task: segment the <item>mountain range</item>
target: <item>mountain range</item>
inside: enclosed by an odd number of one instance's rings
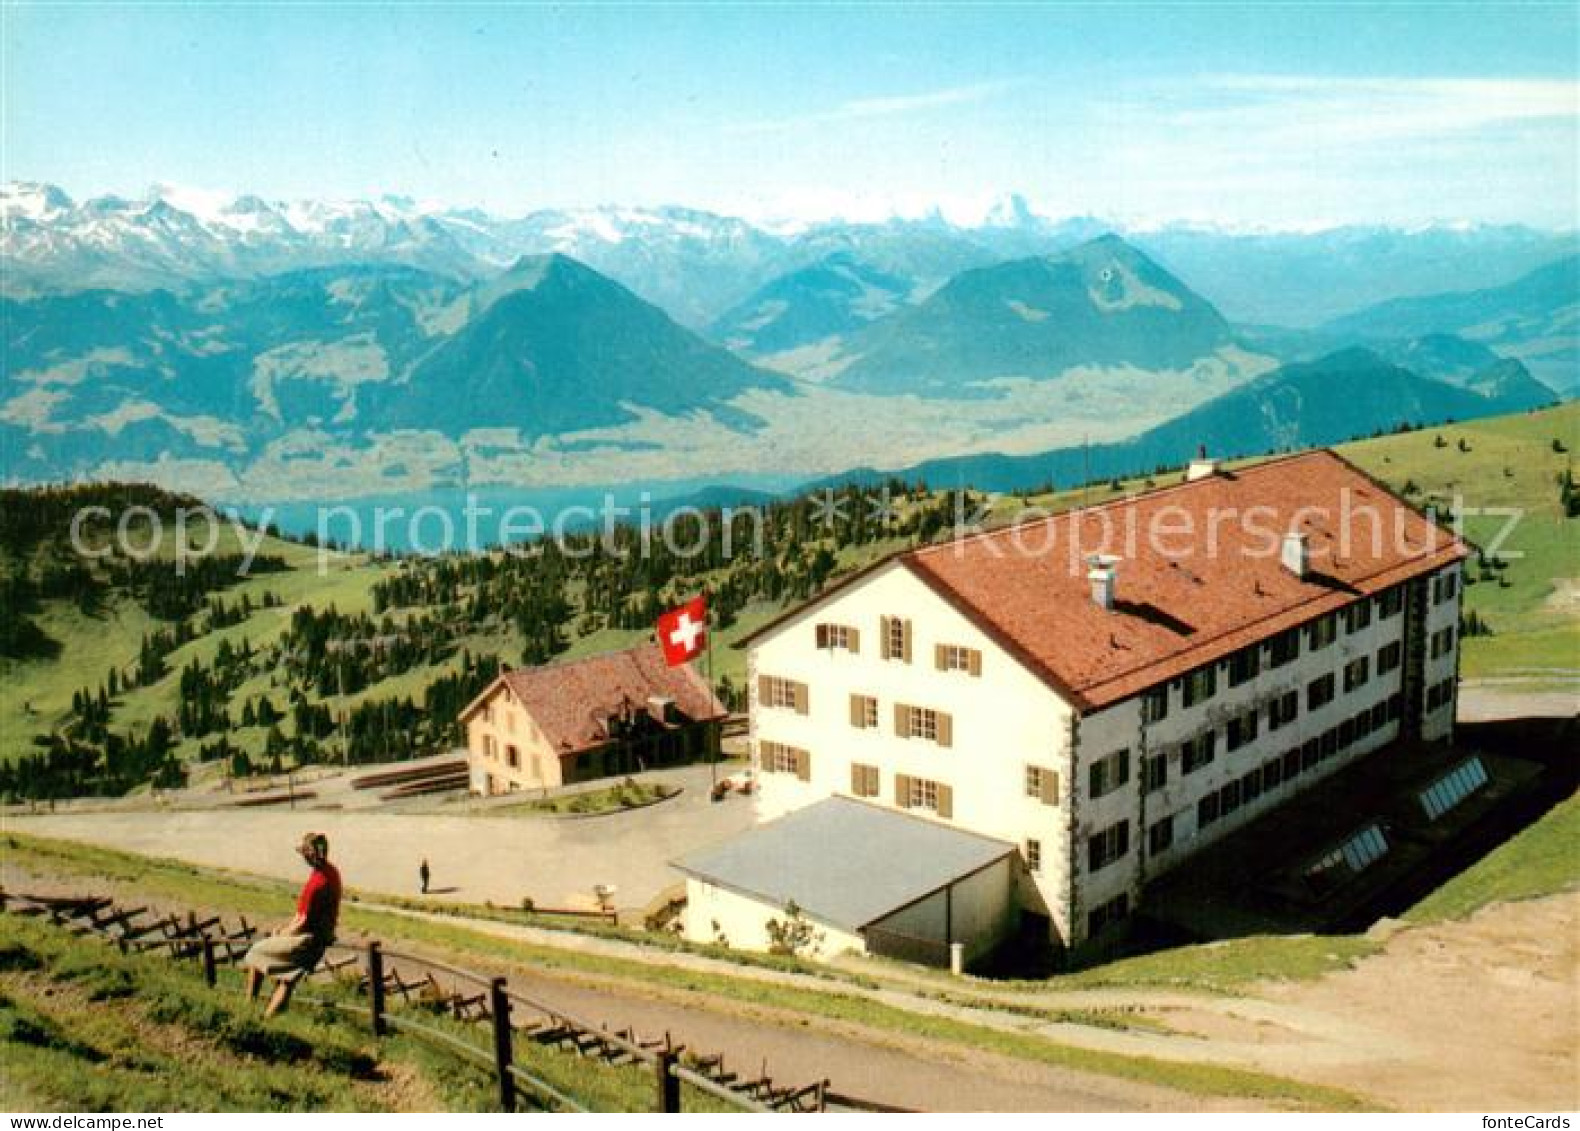
[[[1235,322],[1309,327],[1391,298],[1499,286],[1575,250],[1575,236],[1510,225],[1445,225],[1411,230],[1347,226],[1314,232],[1242,232],[1197,225],[1135,226],[1089,217],[1049,218],[1013,195],[969,223],[954,223],[939,214],[874,222],[823,221],[767,225],[684,207],[553,209],[504,218],[473,208],[427,206],[399,196],[357,201],[266,201],[254,195],[215,198],[158,186],[139,199],[104,196],[78,202],[49,184],[15,182],[0,186],[0,256],[6,263],[4,286],[13,293],[93,287],[129,289],[171,288],[305,268],[377,262],[413,266],[460,279],[486,278],[526,255],[560,252],[608,275],[693,330],[708,327],[782,277],[843,253],[874,271],[903,280],[907,293],[921,298],[963,270],[1062,250],[1113,231],[1209,296]]]
[[[811,227],[788,234],[687,210],[599,210],[506,221],[400,203],[274,206],[255,199],[73,202],[47,185],[0,189],[6,285],[0,293],[0,470],[8,481],[136,477],[238,501],[361,496],[490,484],[530,488],[827,475],[855,467],[926,467],[931,459],[1042,459],[1077,446],[1104,459],[1176,463],[1195,442],[1224,439],[1273,447],[1343,438],[1385,426],[1529,407],[1575,389],[1575,258],[1572,253],[1491,288],[1388,301],[1321,324],[1283,328],[1234,320],[1158,253],[1084,220],[1049,222],[1015,204],[968,231],[938,219]],[[587,249],[618,271],[552,249],[493,264],[509,239],[528,246],[557,242]],[[691,296],[689,319],[650,300],[667,289]],[[1169,255],[1202,249],[1175,229]],[[1479,233],[1507,252],[1510,229]],[[1546,245],[1531,232],[1522,255]]]

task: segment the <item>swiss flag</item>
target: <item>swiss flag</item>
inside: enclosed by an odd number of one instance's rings
[[[661,614],[657,624],[657,634],[668,665],[672,667],[684,664],[701,654],[707,644],[707,612],[705,596],[699,595],[677,608]]]

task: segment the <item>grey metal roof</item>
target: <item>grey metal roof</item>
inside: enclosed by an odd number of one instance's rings
[[[718,845],[689,854],[672,862],[676,868],[694,878],[761,899],[779,909],[793,900],[809,917],[854,932],[1005,857],[1015,850],[1010,844],[867,803],[837,796],[802,808]]]

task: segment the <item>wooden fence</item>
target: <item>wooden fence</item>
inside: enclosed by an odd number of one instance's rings
[[[667,1031],[660,1037],[642,1037],[629,1028],[613,1031],[510,988],[507,978],[475,972],[372,942],[333,945],[314,973],[315,978],[355,978],[359,1003],[300,996],[297,1000],[365,1019],[376,1036],[402,1032],[490,1070],[498,1082],[500,1109],[512,1113],[524,1095],[572,1112],[587,1110],[581,1102],[514,1060],[517,1039],[614,1064],[649,1066],[654,1079],[654,1111],[679,1112],[683,1082],[737,1109],[758,1112],[825,1111],[828,1106],[828,1080],[800,1087],[778,1085],[768,1074],[766,1064],[753,1076],[727,1069],[723,1055],[700,1055],[675,1042]],[[219,966],[238,964],[260,932],[243,917],[229,923],[218,916],[155,914],[145,907],[121,908],[106,897],[49,897],[0,892],[0,912],[46,918],[76,935],[100,935],[126,952],[164,952],[170,959],[196,961],[208,985],[216,985]],[[396,1007],[396,998],[402,1006],[420,1006],[490,1029],[490,1046],[476,1045]]]

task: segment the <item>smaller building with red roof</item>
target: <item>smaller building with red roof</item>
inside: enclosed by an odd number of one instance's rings
[[[727,712],[702,678],[688,666],[668,667],[657,644],[648,642],[629,649],[531,668],[504,671],[459,714],[466,731],[472,792],[485,795],[549,788],[659,768],[718,756],[719,726]]]

